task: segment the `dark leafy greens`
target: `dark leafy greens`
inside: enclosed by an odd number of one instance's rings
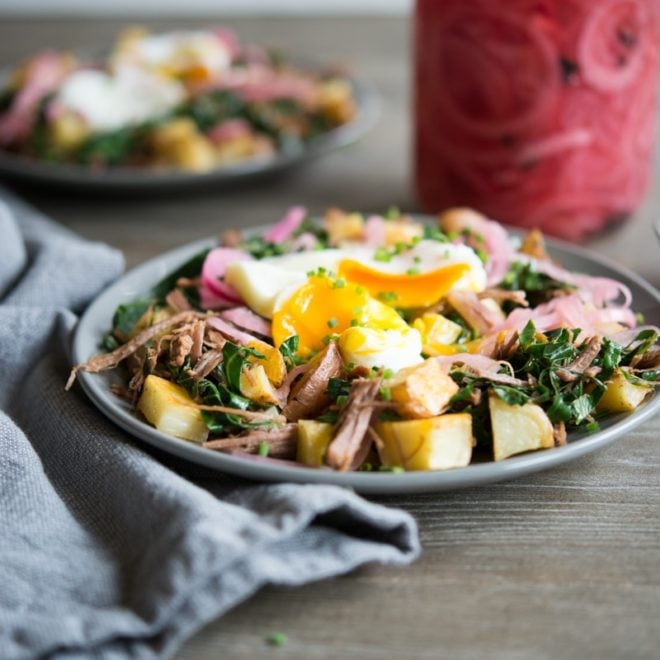
[[[521,405],[531,402],[542,406],[552,423],[562,422],[573,428],[592,428],[596,415],[596,408],[606,389],[606,384],[618,369],[630,364],[632,357],[648,350],[657,342],[657,334],[653,331],[641,331],[630,347],[624,347],[607,338],[603,338],[598,353],[593,359],[589,369],[585,372],[574,374],[574,379],[562,379],[560,374],[587,349],[587,343],[579,339],[580,329],[561,329],[543,334],[536,331],[531,320],[519,335],[519,347],[509,359],[514,371],[514,376],[528,383],[524,386],[509,386],[474,377],[461,371],[453,371],[451,375],[461,388],[450,402],[450,410],[455,411],[467,411],[475,413],[477,406],[472,404],[475,398],[483,402],[489,390],[510,405]],[[641,383],[655,382],[655,370],[649,370],[650,377],[640,379]],[[622,372],[627,378],[634,379],[640,377],[623,368]],[[478,423],[473,426],[478,435]],[[476,395],[477,390],[481,390],[481,396]]]
[[[537,271],[533,263],[525,263],[516,260],[511,265],[499,286],[504,289],[514,291],[524,291],[531,306],[535,307],[555,295],[575,290],[572,286],[554,279]]]

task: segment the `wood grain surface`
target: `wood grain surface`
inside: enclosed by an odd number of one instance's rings
[[[377,501],[409,510],[418,519],[424,552],[417,564],[405,569],[370,567],[348,576],[295,589],[268,588],[197,634],[179,653],[180,660],[283,658],[294,660],[352,658],[368,659],[413,658],[592,659],[660,657],[660,416],[606,449],[566,466],[512,482],[438,495],[381,498]],[[409,98],[408,23],[401,19],[352,19],[234,19],[227,21],[248,38],[286,48],[296,53],[349,64],[376,82],[384,96],[383,113],[378,126],[361,143],[287,175],[222,190],[209,189],[193,194],[173,193],[145,198],[75,196],[26,186],[18,190],[39,208],[79,233],[121,247],[130,266],[184,242],[219,232],[223,227],[256,225],[276,219],[289,204],[303,203],[314,213],[332,205],[378,211],[394,203],[405,209],[416,209],[409,179]],[[108,43],[122,22],[96,20],[0,20],[0,68],[42,47],[62,45],[91,50]],[[660,213],[660,189],[657,172],[645,207],[630,222],[591,242],[592,248],[632,268],[658,286],[660,282],[660,245],[653,235],[652,222]],[[284,648],[268,647],[266,638],[277,630],[289,637]],[[173,21],[144,21],[155,28],[173,26]]]

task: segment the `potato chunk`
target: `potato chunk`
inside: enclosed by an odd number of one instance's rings
[[[261,358],[251,356],[247,357],[249,362],[262,365],[269,380],[277,387],[281,384],[287,372],[286,366],[282,355],[278,349],[265,342],[257,340],[248,343],[249,346],[265,357]]]
[[[54,119],[50,126],[50,134],[54,147],[63,153],[70,152],[77,148],[86,138],[89,134],[89,130],[85,122],[80,116],[73,112],[67,111]]]
[[[412,325],[421,333],[423,340],[423,354],[431,356],[443,355],[453,353],[456,349],[452,346],[459,338],[463,329],[457,324],[440,314],[434,313],[426,313],[414,320]]]
[[[350,85],[347,81],[339,79],[333,79],[320,83],[318,90],[318,103],[320,112],[328,119],[335,124],[342,124],[347,122],[355,115],[355,103],[353,99],[352,90]]]
[[[329,245],[336,246],[344,242],[359,240],[362,238],[364,230],[364,219],[362,215],[358,213],[346,213],[342,210],[333,208],[328,210],[324,218],[324,227],[328,234]]]
[[[262,364],[253,364],[242,371],[240,378],[240,390],[242,395],[251,400],[260,403],[265,404],[282,405],[273,386],[270,381]]]
[[[489,402],[492,429],[494,460],[499,461],[516,454],[554,446],[553,429],[551,422],[541,407],[535,404],[529,403],[522,405],[510,405],[500,399],[497,395],[491,394]]]
[[[395,409],[401,416],[409,418],[423,418],[435,416],[439,414],[459,388],[449,375],[447,374],[436,360],[429,359],[418,364],[402,369],[396,373],[394,377],[383,384],[390,389],[392,400],[395,404]]]
[[[178,118],[156,128],[150,136],[154,154],[159,163],[166,165],[176,166],[189,171],[206,171],[213,168],[216,164],[216,158],[212,144],[199,132],[193,121],[187,118]]]
[[[473,442],[471,414],[466,413],[440,415],[433,418],[377,423],[374,428],[382,441],[382,445],[378,447],[380,458],[384,466],[389,467],[401,466],[406,470],[441,470],[467,466],[471,459]]]
[[[333,432],[333,424],[302,419],[298,421],[298,438],[297,461],[311,467],[321,467],[324,463],[324,457],[328,446],[331,440]]]
[[[422,239],[424,231],[423,226],[419,223],[413,221],[409,218],[404,217],[387,221],[384,226],[385,234],[385,240],[386,244],[392,246],[398,243],[411,243],[414,239]]]
[[[620,370],[617,370],[612,379],[607,385],[605,392],[598,404],[597,411],[602,412],[615,413],[630,412],[637,408],[653,389],[651,386],[647,386],[635,384],[628,381]]]
[[[161,432],[180,438],[201,444],[207,439],[209,431],[202,418],[199,409],[185,405],[194,403],[184,388],[169,381],[150,374],[146,379],[142,393],[137,406],[147,420]]]

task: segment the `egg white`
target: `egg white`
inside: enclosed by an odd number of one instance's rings
[[[57,98],[62,107],[81,116],[91,131],[108,131],[139,123],[162,116],[184,99],[185,91],[182,85],[176,81],[159,78],[142,71],[125,69],[113,75],[97,70],[80,70],[69,75],[60,88]]]
[[[422,362],[422,339],[420,334],[416,329],[410,328],[406,330],[388,330],[375,328],[357,327],[352,327],[343,332],[338,339],[337,345],[345,362],[371,369],[375,367],[389,369],[395,372],[399,370]]]
[[[116,53],[112,61],[117,68],[126,65],[143,67],[149,69],[177,68],[195,62],[200,64],[216,77],[231,67],[231,55],[227,47],[213,33],[206,31],[175,31],[161,34],[149,35],[131,43],[130,47]]]
[[[482,262],[473,250],[467,246],[425,240],[386,261],[375,260],[375,249],[362,246],[354,246],[338,249],[330,249],[287,254],[255,261],[240,261],[228,265],[225,277],[228,282],[234,286],[252,309],[266,318],[272,318],[276,306],[283,303],[282,293],[286,290],[290,294],[306,281],[308,272],[323,268],[336,273],[342,260],[349,259],[358,261],[379,272],[393,274],[406,274],[413,268],[420,273],[431,271],[456,263],[466,263],[469,269],[454,285],[451,289],[478,291],[485,289],[487,277]]]

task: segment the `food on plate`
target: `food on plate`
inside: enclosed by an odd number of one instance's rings
[[[171,435],[198,443],[202,443],[207,439],[209,431],[201,416],[200,411],[190,405],[194,402],[184,388],[170,381],[154,375],[148,375],[145,379],[143,391],[138,403],[138,409],[151,424],[160,431]]]
[[[139,28],[125,32],[105,59],[82,59],[69,52],[47,51],[37,54],[12,72],[0,93],[0,149],[42,160],[102,167],[130,166],[202,172],[251,160],[269,160],[279,153],[300,153],[307,141],[352,120],[357,110],[351,82],[340,72],[304,69],[263,48],[240,42],[232,31],[216,29],[151,34]]]
[[[439,470],[466,466],[470,463],[474,442],[472,427],[472,416],[467,413],[449,413],[423,419],[379,422],[375,424],[375,431],[379,436],[383,446],[379,448],[379,455],[383,466],[387,468],[402,468],[406,470]]]
[[[494,460],[498,461],[513,455],[535,450],[553,447],[554,443],[553,427],[547,415],[539,405],[533,403],[511,404],[506,402],[494,394],[489,394],[489,409],[491,424]]]
[[[627,286],[612,279],[568,271],[549,257],[542,234],[534,230],[520,240],[496,223],[468,209],[451,209],[434,221],[418,221],[395,210],[369,216],[330,209],[321,221],[312,221],[302,207],[295,207],[265,233],[245,236],[235,230],[225,232],[220,245],[201,252],[157,284],[146,296],[119,306],[103,344],[106,352],[74,367],[68,386],[80,370],[95,373],[125,365],[125,382],[112,388],[158,430],[214,451],[322,469],[370,471],[437,470],[463,467],[474,461],[495,460],[565,444],[571,430],[594,431],[602,415],[631,412],[652,395],[660,380],[659,328],[639,324]]]

